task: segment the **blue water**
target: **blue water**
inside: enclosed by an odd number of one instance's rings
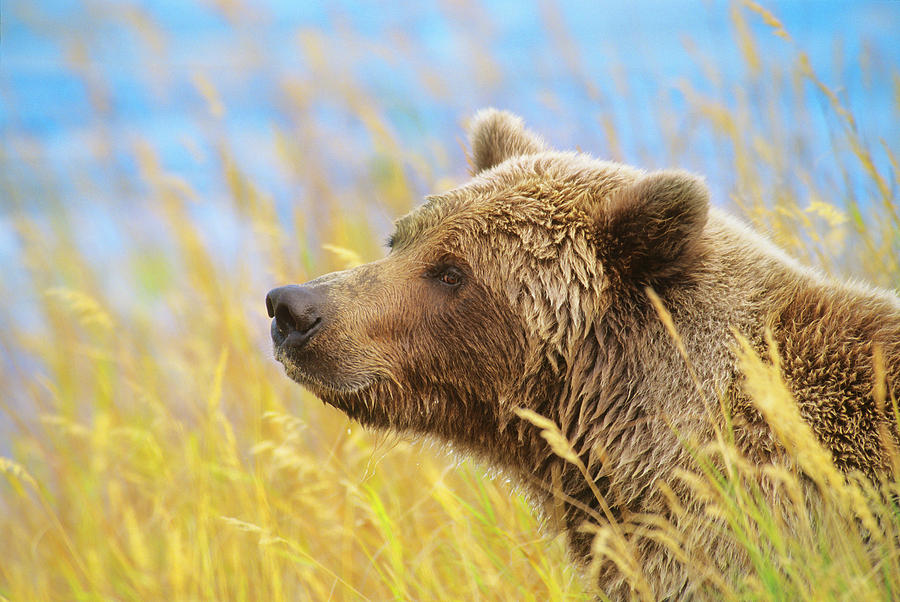
[[[0,82],[0,135],[7,160],[5,176],[27,195],[32,186],[18,161],[30,158],[24,140],[39,145],[42,166],[57,176],[65,202],[92,204],[69,185],[86,177],[98,184],[99,194],[117,195],[103,184],[111,169],[130,173],[133,140],[144,139],[160,152],[165,166],[188,178],[202,192],[210,192],[216,178],[197,166],[182,141],[193,138],[203,147],[212,129],[192,78],[199,73],[213,82],[228,110],[222,123],[214,126],[240,149],[242,163],[253,173],[268,177],[277,194],[290,195],[271,168],[272,158],[258,149],[269,147],[272,126],[289,126],[291,118],[282,102],[282,84],[287,78],[314,87],[316,74],[297,39],[300,31],[320,36],[330,71],[360,85],[384,112],[400,140],[415,145],[425,136],[446,140],[457,136],[460,119],[482,105],[497,105],[518,111],[558,145],[587,147],[598,141],[597,110],[609,112],[622,127],[624,152],[634,160],[661,155],[661,138],[639,127],[659,105],[661,94],[683,79],[708,90],[697,56],[706,57],[728,78],[742,75],[743,63],[732,32],[727,3],[624,2],[598,8],[597,2],[562,2],[541,7],[504,0],[452,9],[451,4],[275,1],[247,4],[240,14],[229,18],[207,2],[92,2],[84,6],[62,1],[7,0],[4,4]],[[841,96],[859,118],[862,130],[890,139],[900,138],[900,126],[891,116],[892,88],[889,80],[864,83],[857,58],[865,43],[876,49],[881,62],[900,63],[900,4],[884,2],[781,2],[766,4],[781,19],[826,82],[840,83]],[[340,102],[330,108],[324,94],[316,107],[322,118],[366,143]],[[556,21],[570,47],[577,49],[582,73],[574,77],[547,22]],[[113,143],[111,163],[102,164],[86,151],[99,128]],[[485,40],[493,74],[478,73],[480,59],[473,40]],[[442,96],[422,91],[423,72],[442,84]],[[83,81],[93,81],[108,107],[98,109]],[[609,77],[614,71],[630,91],[626,106]],[[79,46],[87,58],[85,67],[74,70],[70,57]],[[774,41],[763,50],[790,57],[790,46]],[[592,97],[578,80],[594,81],[603,98]],[[753,25],[763,39],[773,39],[756,18]],[[846,59],[842,66],[832,59],[838,47]],[[685,49],[685,39],[697,46],[695,54]],[[27,202],[41,204],[37,194]]]
[[[707,174],[716,199],[726,199],[730,184],[711,138],[697,138],[688,154],[673,156],[658,125],[663,118],[683,126],[686,103],[678,89],[683,83],[732,105],[735,82],[746,81],[746,64],[736,43],[728,3],[643,1],[607,4],[568,1],[536,5],[509,0],[482,3],[246,2],[230,13],[212,2],[99,0],[84,4],[55,0],[5,0],[0,28],[0,146],[3,186],[0,199],[0,262],[7,267],[0,293],[27,284],[27,276],[18,265],[19,242],[10,215],[11,206],[49,220],[60,205],[78,225],[79,243],[88,256],[102,262],[114,258],[135,241],[123,236],[121,224],[137,220],[136,232],[152,234],[153,223],[142,226],[136,207],[146,194],[134,155],[142,143],[155,151],[164,170],[186,180],[203,201],[193,211],[226,262],[238,251],[228,244],[238,226],[216,203],[226,195],[216,148],[223,143],[233,150],[241,167],[274,198],[286,216],[297,201],[315,203],[275,155],[275,131],[302,136],[287,90],[299,90],[306,100],[305,112],[332,141],[313,150],[333,185],[355,194],[370,177],[377,146],[345,96],[348,85],[381,116],[400,147],[451,177],[464,173],[464,161],[458,146],[462,120],[484,105],[513,109],[558,148],[577,147],[605,157],[612,149],[598,122],[610,116],[620,134],[621,159],[647,167],[682,166]],[[875,147],[880,137],[895,145],[900,136],[894,84],[888,74],[900,65],[900,2],[771,2],[766,5],[781,19],[795,43],[776,38],[757,16],[748,17],[763,54],[789,65],[800,49],[855,116],[862,136]],[[836,128],[822,98],[811,95],[803,114],[812,146],[827,148]],[[198,76],[212,83],[226,111],[214,117],[196,83]],[[0,321],[28,319],[8,312]],[[414,180],[422,195],[435,191]],[[722,82],[710,81],[709,67]],[[861,55],[873,66],[863,70]],[[828,151],[822,161],[836,160]]]

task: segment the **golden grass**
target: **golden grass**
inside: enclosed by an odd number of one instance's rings
[[[136,148],[141,186],[148,188],[147,218],[166,232],[166,240],[146,242],[132,223],[116,222],[129,243],[123,255],[107,265],[79,250],[72,212],[51,196],[49,216],[35,216],[22,201],[12,209],[40,327],[13,327],[0,333],[0,345],[9,358],[0,365],[3,419],[12,423],[11,457],[0,457],[0,537],[5,549],[0,567],[0,600],[119,599],[123,600],[468,599],[529,600],[592,599],[588,580],[567,562],[564,540],[542,531],[529,506],[509,483],[437,447],[364,431],[287,380],[269,355],[263,302],[266,284],[303,281],[314,274],[376,257],[380,252],[364,199],[348,207],[348,192],[331,180],[316,153],[304,152],[291,131],[278,131],[275,152],[318,211],[301,204],[285,222],[262,182],[251,181],[226,143],[219,143],[220,179],[229,193],[216,207],[239,221],[236,264],[222,263],[191,213],[201,201],[189,183],[167,172],[146,144]],[[769,230],[786,250],[831,272],[853,273],[887,287],[900,284],[900,222],[894,200],[897,149],[885,141],[870,146],[837,96],[817,75],[800,49],[791,67],[769,64],[746,21],[762,18],[785,43],[794,43],[774,15],[750,2],[733,15],[753,86],[767,81],[756,98],[721,88],[711,97],[682,84],[694,125],[712,133],[734,176],[732,199],[748,219]],[[724,432],[719,440],[697,450],[698,471],[680,475],[708,505],[697,526],[719,529],[748,552],[754,569],[748,574],[710,574],[701,551],[691,550],[671,525],[648,518],[648,529],[702,577],[701,593],[715,599],[804,600],[891,600],[900,596],[900,521],[896,504],[882,492],[900,493],[895,479],[878,486],[839,474],[800,420],[772,362],[763,362],[748,350],[742,358],[753,398],[795,460],[791,467],[754,466],[741,459]],[[452,140],[435,151],[437,166],[404,153],[378,109],[353,82],[331,92],[357,116],[372,136],[379,160],[366,187],[380,202],[380,215],[396,215],[414,203],[414,178],[442,188],[433,172],[457,147]],[[784,103],[809,106],[809,85],[820,91],[837,123],[832,152],[846,173],[864,179],[870,195],[864,202],[839,192],[782,131]],[[628,556],[627,543],[613,526],[599,530],[594,549],[609,555],[628,573],[639,597],[648,597],[640,570]],[[285,101],[302,115],[297,127],[316,140],[317,127],[305,110],[308,93],[286,81]],[[227,105],[206,77],[194,78],[214,120],[227,113]],[[320,40],[310,33],[299,41],[327,68]],[[132,289],[127,304],[116,299],[108,281],[119,277]],[[758,487],[761,480],[778,487],[781,502],[774,508]],[[673,158],[684,152],[684,133],[666,134]],[[600,119],[612,149],[617,147],[617,126],[606,116]],[[891,172],[879,171],[874,154],[887,154]],[[562,455],[568,448],[544,425]],[[574,48],[564,53],[580,73]]]

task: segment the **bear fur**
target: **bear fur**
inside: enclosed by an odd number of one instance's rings
[[[513,114],[490,109],[479,112],[470,123],[472,180],[454,190],[434,196],[397,222],[389,256],[369,264],[318,278],[298,289],[310,297],[300,311],[317,318],[315,333],[293,345],[275,305],[270,305],[277,356],[291,377],[364,425],[437,437],[518,478],[567,530],[573,556],[587,560],[593,536],[582,523],[625,522],[636,514],[669,512],[658,482],[672,485],[677,470],[694,468],[684,437],[700,441],[714,437],[709,411],[725,400],[738,444],[757,462],[769,461],[778,453],[776,439],[742,391],[735,332],[763,351],[768,331],[780,351],[782,372],[804,418],[840,468],[874,475],[889,467],[883,427],[896,438],[896,425],[873,398],[873,353],[877,346],[883,354],[889,398],[900,399],[900,299],[890,292],[831,280],[801,265],[735,219],[711,206],[703,180],[678,169],[648,172],[578,153],[552,151]],[[680,597],[690,592],[686,571],[654,542],[635,538],[634,549],[656,597]],[[538,427],[516,414],[521,407],[552,420],[570,442],[609,506],[603,511],[582,472],[553,452]],[[692,365],[693,375],[647,294],[650,286],[670,313]],[[610,565],[600,570],[600,587],[613,597],[629,596],[623,575]],[[705,534],[709,556],[725,567],[742,562],[739,555]]]

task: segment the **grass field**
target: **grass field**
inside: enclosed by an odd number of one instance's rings
[[[299,115],[295,128],[279,132],[271,153],[314,207],[299,205],[287,216],[260,180],[250,175],[227,142],[210,133],[222,196],[211,206],[187,180],[169,171],[150,145],[134,142],[135,173],[124,188],[144,191],[132,211],[123,204],[98,207],[119,242],[113,255],[99,254],[84,245],[85,217],[58,196],[48,193],[35,213],[28,191],[4,183],[5,208],[18,236],[20,265],[16,291],[0,282],[0,292],[20,314],[6,316],[0,338],[0,411],[9,426],[8,455],[0,458],[0,600],[295,600],[299,599],[532,600],[593,599],[589,575],[568,563],[564,539],[544,529],[515,485],[437,444],[366,432],[286,379],[271,357],[263,297],[269,285],[303,281],[317,274],[381,255],[379,218],[397,216],[417,202],[417,190],[446,188],[465,176],[439,172],[441,160],[419,160],[398,144],[384,115],[351,85],[329,92],[361,122],[376,146],[364,197],[318,163],[316,145],[335,153],[306,114],[304,92],[285,86],[283,101]],[[747,79],[734,88],[718,87],[712,72],[706,92],[683,84],[690,132],[659,130],[673,160],[701,138],[714,146],[721,170],[731,172],[730,198],[715,200],[767,232],[788,252],[831,274],[857,277],[889,288],[900,288],[900,222],[897,192],[899,141],[865,138],[840,97],[840,82],[824,82],[775,16],[751,3],[734,8],[734,35],[747,65]],[[691,520],[713,523],[748,552],[754,570],[747,574],[708,574],[701,553],[685,548],[670,524],[648,524],[647,529],[696,570],[704,597],[737,600],[891,600],[900,597],[900,510],[879,491],[900,492],[900,481],[873,484],[841,477],[798,419],[776,371],[749,353],[744,361],[753,397],[796,458],[797,470],[750,466],[730,447],[728,435],[697,450],[697,473],[682,475],[708,503],[708,514]],[[829,147],[810,149],[801,116],[812,105],[831,123]],[[755,484],[761,474],[781,485],[791,519],[767,504]],[[208,123],[229,108],[210,83],[198,76],[196,88],[208,101]],[[209,212],[230,220],[228,250],[214,242]],[[615,157],[620,124],[599,118],[609,153]],[[769,61],[763,51],[775,39],[790,60]],[[460,152],[457,140],[446,140],[432,152],[438,158]],[[900,119],[900,72],[892,68],[895,119]],[[798,470],[809,476],[820,494],[806,499]]]

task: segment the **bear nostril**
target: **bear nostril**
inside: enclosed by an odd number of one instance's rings
[[[284,305],[279,305],[273,312],[278,330],[284,334],[297,329],[294,317],[288,306]]]
[[[269,318],[275,318],[275,311],[273,303],[271,297],[271,292],[266,297],[266,303],[267,313]]]

